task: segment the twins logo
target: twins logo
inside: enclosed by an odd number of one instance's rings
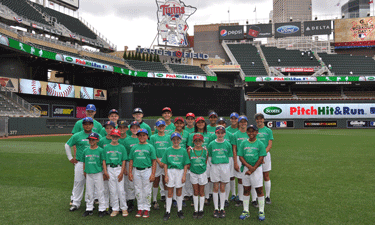
[[[223,29],[222,31],[221,29],[220,35],[224,37],[227,36],[228,33],[227,30]]]

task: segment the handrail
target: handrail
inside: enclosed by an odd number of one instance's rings
[[[40,117],[41,113],[41,111],[36,108],[17,95],[13,92],[12,92],[5,87],[1,87],[0,90],[1,94],[2,94],[17,104],[23,108],[27,115],[30,115],[34,117]]]

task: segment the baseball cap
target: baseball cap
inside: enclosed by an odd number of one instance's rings
[[[141,108],[136,108],[133,110],[133,114],[138,113],[142,113],[143,115],[143,112]]]
[[[217,131],[224,130],[222,131],[226,132],[226,130],[224,126],[220,126],[220,125],[216,127],[215,132],[216,133]]]
[[[202,117],[198,117],[195,122],[198,123],[200,121],[204,121],[205,123],[205,119]]]
[[[115,127],[113,128],[117,127],[116,126],[114,122],[112,121],[108,121],[103,125],[104,127],[108,125]]]
[[[130,129],[132,126],[136,126],[140,127],[140,126],[139,122],[135,121],[133,121],[130,125]]]
[[[218,117],[218,114],[216,112],[212,112],[209,114],[209,118],[214,115],[214,116]]]
[[[140,133],[144,133],[148,135],[148,131],[145,129],[140,129],[137,133],[138,136]]]
[[[158,127],[162,125],[164,125],[165,127],[166,124],[164,120],[159,120],[161,121],[157,121],[155,125],[157,126],[155,127]]]
[[[176,132],[174,132],[173,134],[172,132],[171,139],[171,140],[175,137],[180,137],[178,138],[182,139],[180,133]]]
[[[86,111],[89,110],[96,111],[96,108],[94,104],[88,104],[86,107]]]
[[[197,140],[198,139],[202,140],[203,142],[204,140],[204,139],[203,135],[202,135],[198,133],[193,136],[193,141]]]
[[[117,110],[115,109],[111,109],[108,114],[109,115],[113,113],[119,114]]]
[[[165,107],[162,109],[162,113],[166,111],[168,111],[172,113],[172,112],[171,108],[167,107]]]
[[[220,117],[217,122],[217,123],[222,122],[226,123],[226,120],[222,117]]]
[[[245,116],[241,116],[237,118],[239,119],[238,120],[239,122],[244,119],[244,120],[248,121],[247,117]]]
[[[230,114],[230,118],[235,117],[238,119],[239,117],[238,113],[234,113],[236,112]]]
[[[255,131],[259,131],[258,130],[257,126],[250,124],[252,125],[248,125],[247,127],[247,130],[251,128],[255,130]]]
[[[255,119],[258,119],[256,118],[261,117],[263,119],[264,119],[264,115],[261,113],[256,113],[254,116]]]
[[[88,139],[92,139],[99,140],[99,135],[98,134],[93,132],[94,133],[90,133],[88,137]]]
[[[118,126],[118,127],[123,126],[124,126],[128,127],[129,125],[129,123],[125,120],[121,120],[123,121],[119,121]]]
[[[184,122],[184,119],[181,117],[177,117],[174,119],[174,123],[178,122],[176,121],[180,121]]]
[[[85,117],[84,119],[83,117],[82,123],[93,123],[93,119],[90,117]]]
[[[119,130],[117,129],[115,129],[110,132],[110,136],[116,136],[121,137],[121,134]]]
[[[188,117],[192,117],[195,118],[195,117],[194,113],[192,113],[190,112],[186,114],[186,118]]]

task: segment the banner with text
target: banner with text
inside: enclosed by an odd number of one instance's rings
[[[256,24],[252,25],[249,25],[245,26],[247,27],[246,37],[247,39],[254,38],[263,38],[272,37],[272,24]]]
[[[35,107],[39,110],[41,111],[41,117],[49,117],[49,105],[47,104],[31,103],[31,105]]]
[[[332,33],[332,21],[330,20],[323,20],[321,21],[305,21],[304,24],[304,36],[321,35],[327,35]]]
[[[350,122],[348,119],[347,124],[347,128],[375,128],[375,121],[354,121],[350,120]]]
[[[157,78],[172,79],[189,80],[202,81],[206,81],[206,76],[194,75],[173,74],[163,73],[153,73],[149,72],[148,75],[149,78]]]
[[[52,117],[73,117],[74,119],[75,115],[74,110],[74,106],[69,106],[57,105],[53,105],[52,108]]]
[[[339,19],[335,19],[335,47],[354,47],[367,46],[371,46],[375,45],[375,40],[374,21],[375,17],[367,17],[363,18]]]
[[[222,40],[233,40],[238,39],[236,40],[244,39],[244,26],[220,26],[219,29],[219,39]]]
[[[19,88],[17,87],[19,86],[18,83],[18,79],[16,78],[0,77],[0,85],[2,89],[4,89],[2,88],[9,90],[7,91],[16,92],[18,93]]]
[[[295,76],[273,77],[257,77],[253,76],[255,77],[245,77],[245,81],[248,82],[353,82],[358,81],[356,82],[363,81],[375,81],[375,76],[321,76],[317,77],[307,76],[304,77],[300,76]]]
[[[288,23],[275,23],[275,24],[274,30],[275,38],[288,37],[297,36],[301,36],[301,22],[290,22]]]

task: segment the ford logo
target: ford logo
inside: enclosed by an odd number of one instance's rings
[[[292,25],[287,25],[279,27],[275,30],[279,33],[284,34],[291,34],[295,33],[299,31],[299,27]]]

